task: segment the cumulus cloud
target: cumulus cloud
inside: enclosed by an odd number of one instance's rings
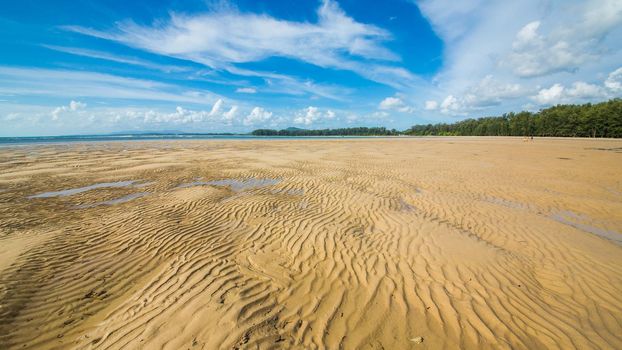
[[[71,102],[70,100],[69,106],[68,106],[71,111],[75,111],[79,109],[85,108],[87,106],[86,103],[84,103],[72,100]]]
[[[235,64],[258,61],[275,56],[298,60],[322,67],[352,71],[366,78],[393,86],[403,84],[414,78],[408,71],[400,67],[374,62],[379,61],[392,62],[399,61],[399,57],[382,44],[392,38],[389,32],[376,26],[359,22],[350,17],[333,0],[324,0],[317,10],[317,23],[288,21],[262,14],[242,13],[230,7],[218,8],[208,13],[189,15],[172,13],[169,19],[152,26],[143,26],[130,21],[120,22],[115,30],[107,32],[76,26],[63,26],[64,29],[104,39],[116,41],[129,46],[161,54],[189,60],[217,69],[240,73],[245,71],[235,70]],[[365,65],[359,60],[368,60]]]
[[[98,113],[98,118],[104,119],[108,116],[112,116],[112,120],[118,122],[130,120],[135,121],[139,121],[144,124],[162,124],[175,125],[194,124],[206,122],[219,123],[223,125],[230,125],[237,115],[238,106],[234,105],[227,111],[223,113],[224,100],[218,99],[209,111],[205,110],[199,110],[187,109],[178,105],[173,113],[167,113],[150,109],[149,110],[137,109],[130,109],[112,110]]]
[[[615,91],[621,78],[612,72],[603,85],[602,76],[619,67],[622,56],[619,44],[622,40],[622,2],[615,0],[570,0],[562,2],[547,2],[539,0],[510,1],[466,0],[457,2],[449,0],[414,0],[435,31],[444,40],[445,50],[442,69],[425,89],[413,90],[411,104],[426,105],[430,114],[472,115],[476,116],[518,110],[530,102],[543,103],[579,103],[620,96],[620,90]]]
[[[272,117],[273,113],[265,110],[260,107],[254,107],[250,113],[246,117],[243,122],[247,126],[265,123],[269,121]]]
[[[190,124],[211,123],[215,125],[231,125],[237,115],[238,105],[233,105],[228,111],[224,112],[222,107],[226,104],[222,99],[218,99],[209,111],[205,110],[199,110],[187,109],[180,106],[176,107],[174,112],[167,113],[150,109],[148,110],[137,109],[137,110],[132,109],[107,112],[108,115],[113,114],[115,122],[118,122],[126,120],[139,121],[144,124],[155,124],[178,125]],[[102,112],[98,115],[103,118]]]
[[[57,107],[51,112],[52,120],[55,121],[59,120],[59,118],[63,113],[70,112],[75,112],[82,109],[86,108],[86,103],[84,103],[77,101],[71,100],[69,104],[67,106],[63,106]]]
[[[575,39],[574,35],[567,39],[563,38],[546,38],[538,33],[538,29],[541,23],[538,20],[525,25],[516,35],[516,39],[512,45],[513,49],[512,53],[508,55],[507,64],[511,66],[516,74],[521,77],[529,77],[542,75],[561,70],[572,71],[576,69],[583,63],[590,59],[594,58],[590,53],[583,45],[575,43],[571,44],[570,40]]]
[[[541,105],[550,105],[562,103],[569,103],[579,101],[598,100],[610,97],[602,85],[600,86],[580,81],[578,82],[574,82],[570,88],[567,88],[559,83],[555,84],[548,88],[544,88],[539,90],[537,95],[533,96],[532,99]]]
[[[434,100],[428,100],[426,101],[425,102],[425,110],[436,110],[438,107],[438,102]]]
[[[465,115],[473,111],[484,109],[488,107],[501,104],[505,100],[518,98],[524,96],[524,90],[520,84],[499,82],[491,75],[487,75],[477,84],[470,86],[467,93],[458,97],[451,94],[447,95],[440,105],[434,100],[429,100],[425,102],[425,109],[431,111],[439,109],[443,114],[460,115]]]
[[[538,93],[533,99],[540,104],[544,105],[551,104],[561,101],[561,100],[564,95],[565,89],[561,84],[555,84],[549,88],[541,89]]]
[[[607,79],[604,84],[608,89],[615,93],[622,92],[622,67],[617,69],[609,74]]]
[[[582,67],[585,62],[597,60],[608,53],[606,37],[622,25],[622,2],[614,0],[593,0],[580,3],[570,1],[565,9],[559,8],[551,12],[560,14],[561,21],[543,16],[543,20],[538,20],[527,23],[518,31],[512,45],[512,51],[507,58],[507,63],[519,77],[530,77],[550,74],[560,71],[574,72]],[[544,19],[547,20],[548,30],[544,30]]]
[[[454,114],[459,112],[462,108],[462,104],[459,102],[457,98],[452,95],[448,95],[442,102],[440,105],[440,108],[443,113],[450,113]]]
[[[237,88],[236,91],[238,93],[245,93],[250,94],[254,94],[258,91],[254,88],[250,87],[243,87],[241,88]]]
[[[465,103],[472,107],[483,107],[500,104],[502,101],[520,97],[524,95],[525,91],[519,83],[506,83],[498,81],[491,75],[486,75],[476,86],[472,87],[465,97]]]
[[[320,111],[317,107],[310,106],[298,112],[293,121],[298,124],[310,125],[320,121],[330,120],[334,119],[336,115],[333,111],[329,110],[324,112]]]
[[[400,112],[405,113],[410,113],[414,111],[413,107],[407,105],[401,98],[397,97],[388,97],[383,100],[379,104],[378,108],[382,110],[391,110]]]
[[[214,104],[209,114],[211,116],[213,116],[219,114],[220,111],[223,104],[223,100],[222,99],[218,99]]]
[[[234,106],[230,108],[230,110],[224,113],[223,116],[226,121],[230,122],[236,118],[238,110],[238,106]]]
[[[580,81],[578,82],[574,82],[572,86],[568,91],[568,96],[580,99],[599,98],[606,98],[605,93],[602,87],[594,84],[590,84],[585,82]]]
[[[246,131],[248,125],[260,125],[267,122],[270,126],[285,121],[260,108],[251,109],[243,106],[231,105],[224,101],[221,105],[219,114],[211,114],[212,108],[202,109],[194,109],[179,105],[171,109],[158,109],[142,107],[125,107],[96,104],[86,106],[82,102],[74,101],[74,110],[71,109],[71,102],[66,105],[52,109],[48,106],[13,104],[0,104],[0,120],[4,123],[0,129],[0,135],[36,135],[102,132],[124,130],[174,130],[203,132]],[[52,113],[56,111],[57,119],[52,121]],[[248,114],[251,117],[247,120],[243,117]]]

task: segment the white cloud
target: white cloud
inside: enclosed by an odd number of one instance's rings
[[[544,101],[548,104],[557,99],[563,103],[580,103],[620,96],[621,89],[616,91],[616,82],[622,80],[613,73],[606,79],[608,73],[617,69],[622,59],[622,3],[618,0],[571,0],[560,2],[541,0],[507,1],[477,0],[465,0],[458,3],[450,0],[414,0],[435,31],[444,41],[445,51],[443,59],[443,67],[427,87],[411,91],[406,102],[415,105],[425,105],[426,101],[438,101],[438,107],[433,109],[434,104],[428,105],[429,115],[440,117],[444,114],[481,116],[519,110],[530,102]],[[555,84],[559,84],[563,92],[557,92]]]
[[[79,109],[85,108],[87,106],[86,103],[84,103],[72,100],[69,104],[69,108],[71,111],[75,111]]]
[[[468,92],[463,98],[463,103],[466,107],[473,108],[483,107],[500,104],[502,101],[519,97],[524,96],[524,91],[519,83],[504,83],[497,80],[491,75],[487,75],[476,85],[471,87]]]
[[[565,92],[565,88],[559,84],[555,84],[549,88],[541,89],[538,93],[533,99],[540,104],[545,105],[552,104],[561,100]]]
[[[331,120],[335,118],[336,114],[332,110],[328,110],[324,112],[320,111],[317,107],[309,106],[296,114],[296,116],[293,121],[298,124],[310,125],[320,121]]]
[[[254,88],[250,87],[240,87],[242,88],[237,88],[236,91],[238,93],[245,93],[250,94],[254,94],[258,91]]]
[[[65,113],[69,112],[76,112],[87,107],[86,103],[79,102],[77,101],[71,100],[69,104],[66,106],[62,106],[54,108],[54,110],[50,113],[52,117],[52,120],[55,121],[59,120],[60,116]]]
[[[538,94],[531,98],[541,105],[550,105],[564,103],[580,102],[605,99],[612,96],[608,95],[604,87],[580,81],[578,82],[574,82],[570,88],[567,88],[559,83],[555,84],[548,88],[544,88],[538,91]]]
[[[354,114],[350,114],[346,116],[346,121],[348,124],[352,124],[358,122],[359,118],[360,119],[358,115]]]
[[[389,113],[385,111],[376,111],[372,113],[371,116],[377,119],[384,119],[388,117],[389,117]]]
[[[574,82],[572,88],[568,90],[568,96],[581,99],[588,98],[605,98],[605,94],[602,87],[594,84],[590,84],[585,82]]]
[[[414,108],[405,104],[405,103],[401,98],[397,97],[388,97],[383,100],[379,104],[378,108],[382,110],[392,110],[404,113],[410,113],[414,111]]]
[[[218,99],[214,104],[209,114],[211,116],[217,115],[220,111],[221,108],[223,104],[223,100],[222,99]]]
[[[231,125],[237,115],[238,106],[233,106],[226,112],[221,111],[225,102],[219,99],[209,111],[205,110],[197,110],[189,109],[179,106],[176,107],[174,112],[168,113],[151,109],[126,109],[120,108],[106,109],[99,111],[96,115],[98,120],[112,120],[116,123],[125,122],[138,122],[148,127],[151,125],[168,125],[170,126],[192,124],[208,124],[212,126],[226,126]]]
[[[396,87],[410,84],[416,78],[405,69],[387,64],[374,63],[378,61],[393,62],[399,61],[399,57],[382,45],[392,37],[388,31],[373,25],[358,22],[348,16],[333,0],[324,0],[317,11],[317,23],[288,21],[261,14],[242,13],[232,8],[220,8],[204,14],[188,15],[172,13],[168,21],[159,22],[157,26],[143,26],[130,21],[120,22],[115,31],[105,32],[77,26],[63,26],[64,29],[104,39],[116,41],[129,46],[161,54],[190,60],[214,68],[235,72],[235,64],[258,61],[275,56],[295,59],[321,67],[352,71],[368,79]],[[369,61],[362,64],[361,59]]]
[[[187,109],[177,105],[174,112],[168,113],[151,109],[108,109],[101,111],[96,115],[98,120],[112,120],[116,123],[139,123],[145,127],[161,125],[166,126],[185,125],[189,124],[206,126],[219,127],[231,125],[237,115],[238,106],[232,106],[229,111],[222,113],[212,113],[212,111]]]
[[[622,67],[617,69],[609,74],[607,79],[604,84],[608,89],[615,93],[622,92]]]
[[[425,102],[425,110],[436,110],[438,107],[438,102],[433,100],[428,100],[426,101]]]
[[[525,25],[516,35],[516,39],[512,45],[513,51],[509,55],[506,63],[510,66],[519,77],[529,77],[543,75],[558,71],[572,71],[580,67],[580,65],[590,59],[595,58],[585,46],[584,43],[569,43],[577,37],[571,34],[567,38],[546,38],[537,32],[540,25],[540,21],[535,21]]]
[[[538,35],[537,31],[540,26],[540,21],[533,21],[524,26],[516,35],[516,39],[513,44],[513,48],[520,48],[524,46],[528,46],[532,41],[540,40],[540,36]]]
[[[30,68],[19,68],[4,66],[0,66],[0,94],[9,94],[21,96],[39,96],[72,97],[76,98],[91,97],[103,99],[107,98],[131,100],[143,100],[203,104],[210,103],[218,99],[217,95],[205,90],[192,90],[176,85],[149,80],[128,78],[107,74],[84,71],[61,70]]]
[[[425,102],[426,110],[434,111],[438,109],[442,114],[459,115],[466,115],[471,112],[481,110],[491,106],[499,105],[504,101],[517,98],[524,96],[525,90],[518,84],[500,83],[492,75],[488,75],[475,85],[470,86],[469,91],[461,96],[447,95],[441,103],[439,108],[438,103],[434,100],[430,100]]]
[[[77,133],[88,133],[127,130],[174,130],[204,132],[247,131],[244,120],[240,116],[243,112],[252,114],[251,109],[235,105],[228,107],[225,101],[217,115],[211,114],[211,109],[195,109],[178,106],[171,110],[166,108],[128,107],[93,104],[83,108],[78,101],[74,101],[75,110],[71,110],[71,103],[54,108],[48,106],[15,104],[9,103],[0,105],[0,119],[3,123],[0,129],[0,135],[6,136],[17,135],[41,135]],[[53,113],[57,114],[57,119],[52,121]],[[273,123],[277,118],[272,117],[268,122]]]
[[[14,113],[9,113],[2,119],[7,122],[12,122],[20,119],[20,113],[18,113],[12,112]]]
[[[237,117],[238,106],[232,106],[231,109],[223,114],[224,119],[230,122],[235,119],[236,115]]]
[[[442,102],[440,106],[441,111],[444,113],[456,113],[460,110],[462,109],[462,103],[461,105],[457,98],[452,95],[448,95]]]
[[[250,113],[246,117],[243,122],[247,126],[259,124],[268,122],[272,117],[273,113],[267,111],[260,107],[254,107]]]

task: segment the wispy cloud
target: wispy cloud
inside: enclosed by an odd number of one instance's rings
[[[52,50],[67,53],[74,55],[93,58],[126,64],[140,66],[150,69],[162,71],[168,73],[189,71],[191,68],[172,65],[163,65],[159,64],[136,58],[125,57],[119,56],[104,52],[79,48],[50,45],[42,45],[42,46]]]
[[[109,98],[115,99],[178,102],[201,104],[212,103],[221,97],[211,92],[203,90],[190,90],[184,87],[166,83],[140,79],[135,79],[93,72],[81,71],[29,68],[21,68],[0,66],[0,94],[4,93],[16,95],[30,96],[83,97],[92,97],[104,99]]]
[[[240,87],[242,88],[237,88],[236,91],[238,93],[254,94],[258,92],[257,91],[255,88],[249,87]]]
[[[170,19],[153,26],[143,26],[130,21],[120,22],[115,29],[107,31],[77,26],[62,26],[66,30],[117,42],[133,47],[156,53],[185,59],[200,63],[216,69],[231,71],[236,64],[260,61],[269,57],[284,57],[309,63],[320,67],[352,71],[368,79],[396,87],[408,86],[417,78],[405,69],[395,65],[381,64],[375,62],[399,62],[399,56],[382,45],[392,37],[388,31],[373,25],[358,22],[348,16],[334,1],[324,0],[317,11],[317,23],[287,21],[262,14],[243,13],[231,8],[220,8],[204,14],[187,15],[172,13]]]

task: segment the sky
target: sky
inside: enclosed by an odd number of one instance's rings
[[[403,130],[415,124],[447,122],[524,110],[535,111],[555,104],[597,102],[622,96],[622,0],[532,0],[510,1],[464,0],[320,0],[316,1],[266,0],[213,1],[203,0],[92,0],[74,1],[4,0],[0,16],[0,136],[36,136],[103,133],[129,131],[244,132],[260,128],[324,128],[366,126],[382,126]]]

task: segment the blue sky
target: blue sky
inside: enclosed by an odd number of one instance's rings
[[[174,130],[200,132],[246,132],[257,128],[379,126],[402,129],[417,123],[444,122],[521,110],[535,110],[559,103],[579,103],[600,101],[622,96],[622,2],[616,0],[558,1],[527,0],[518,2],[474,0],[374,1],[370,0],[278,1],[44,1],[5,1],[0,16],[0,123],[0,136],[47,135],[114,132],[124,130]]]

